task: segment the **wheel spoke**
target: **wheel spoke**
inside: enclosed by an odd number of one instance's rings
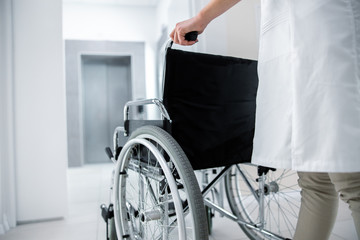
[[[207,239],[207,234],[206,223],[196,219],[205,218],[205,213],[195,205],[202,202],[202,197],[192,168],[186,157],[170,135],[166,135],[163,130],[152,126],[148,126],[136,130],[131,136],[128,141],[124,146],[119,156],[116,169],[114,185],[116,202],[119,202],[119,213],[115,213],[115,223],[117,227],[117,231],[123,234],[130,234],[132,239],[140,239],[144,240],[157,239],[197,239]],[[128,207],[123,207],[125,202]],[[185,205],[186,210],[183,210]]]
[[[270,171],[265,175],[264,190],[264,210],[265,221],[263,224],[264,230],[274,233],[278,235],[287,234],[284,238],[291,238],[295,228],[297,216],[300,204],[300,197],[298,185],[287,179],[295,179],[296,172],[286,170],[282,171],[278,170],[274,171]],[[234,166],[225,179],[226,190],[231,210],[237,216],[242,220],[251,223],[259,223],[260,212],[258,201],[259,197],[258,193],[259,185],[256,181],[258,177],[257,172],[257,166],[254,165]],[[272,239],[272,237],[251,228],[246,227],[240,224],[239,225],[250,239]]]

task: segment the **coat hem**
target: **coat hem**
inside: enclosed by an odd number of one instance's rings
[[[316,164],[315,161],[309,161],[309,164],[307,164],[302,161],[301,160],[301,164],[298,165],[294,164],[290,164],[294,162],[293,161],[285,160],[271,160],[267,159],[253,158],[251,162],[253,164],[262,166],[267,167],[281,169],[288,169],[301,172],[318,172],[337,173],[341,173],[360,172],[360,164],[354,162],[354,164],[349,164],[346,166],[336,166],[328,162],[325,164]]]

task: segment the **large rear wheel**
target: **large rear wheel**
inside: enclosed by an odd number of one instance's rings
[[[187,158],[181,148],[169,134],[160,128],[153,126],[145,126],[135,130],[120,153],[116,166],[114,183],[115,211],[115,225],[118,239],[186,239],[208,240],[208,234],[204,204],[194,172]]]
[[[295,230],[301,200],[300,193],[300,189],[297,184],[297,176],[296,172],[288,170],[277,170],[275,171],[269,170],[264,179],[262,189],[260,186],[258,174],[258,166],[242,164],[238,164],[233,166],[225,178],[225,189],[232,212],[241,220],[257,226],[261,229],[274,233],[285,238],[292,238]],[[241,224],[238,224],[250,239],[275,239],[267,235],[256,229],[253,229]],[[263,205],[261,202],[261,190],[263,193]]]

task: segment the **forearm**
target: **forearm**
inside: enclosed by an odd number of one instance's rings
[[[198,14],[196,17],[198,18],[207,25],[208,24],[214,19],[225,12],[236,4],[242,0],[211,0]]]

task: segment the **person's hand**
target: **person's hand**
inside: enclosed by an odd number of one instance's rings
[[[182,45],[192,45],[197,42],[197,40],[193,41],[189,41],[185,40],[185,34],[190,33],[188,32],[197,31],[199,35],[203,32],[206,27],[213,19],[222,14],[241,0],[211,0],[196,16],[185,21],[177,23],[175,29],[171,32],[170,36],[174,43]]]
[[[205,28],[207,24],[206,24],[198,18],[197,17],[193,17],[193,18],[177,23],[176,26],[172,32],[171,31],[170,37],[174,42],[174,43],[187,46],[195,44],[198,40],[193,41],[189,41],[185,40],[185,34],[193,31],[197,31],[199,35],[200,34],[201,34]]]

